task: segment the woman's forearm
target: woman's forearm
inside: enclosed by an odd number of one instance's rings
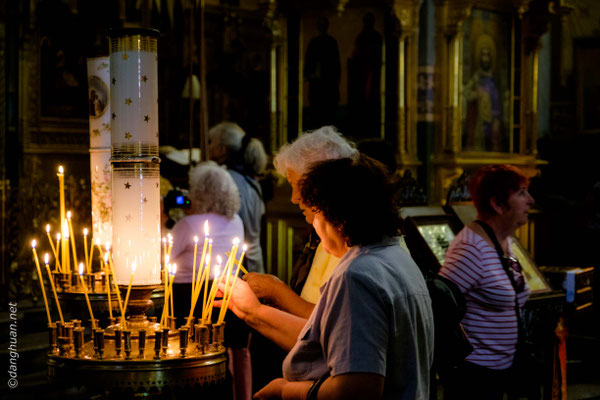
[[[315,306],[316,305],[303,299],[294,292],[289,286],[282,284],[273,289],[272,298],[282,309],[294,315],[305,319],[309,318]]]
[[[332,400],[353,398],[354,399],[364,399],[373,400],[381,398],[383,392],[384,380],[383,376],[367,373],[349,373],[333,377],[328,377],[317,390],[317,394],[316,398],[320,400]],[[284,381],[281,390],[281,396],[283,400],[306,400],[307,394],[314,382],[312,381]]]
[[[266,305],[262,305],[246,315],[245,322],[250,326],[275,343],[284,350],[289,351],[293,347],[296,342],[300,332],[306,323],[306,319],[296,316],[284,311]]]

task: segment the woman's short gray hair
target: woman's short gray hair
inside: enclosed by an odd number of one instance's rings
[[[231,122],[221,122],[210,129],[208,135],[211,141],[224,145],[227,150],[227,157],[231,157],[235,153],[240,151],[242,147],[242,143],[243,139],[246,134],[242,128],[238,124]],[[243,162],[246,169],[254,176],[262,174],[265,170],[268,162],[268,158],[262,142],[255,138],[251,138],[248,144],[243,155]]]
[[[337,130],[334,126],[325,126],[316,130],[306,132],[293,142],[282,146],[274,159],[274,165],[278,173],[286,178],[288,168],[292,169],[302,175],[308,171],[312,164],[322,161],[344,158],[353,158],[358,155],[358,151],[355,147],[354,143],[347,141]]]
[[[240,210],[240,198],[238,189],[233,179],[227,171],[212,161],[208,161],[199,164],[189,172],[190,198],[192,203],[191,210],[194,214],[201,214],[212,213],[221,215],[231,219]]]

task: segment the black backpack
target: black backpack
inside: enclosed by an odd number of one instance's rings
[[[426,270],[423,274],[427,285],[432,304],[432,308],[434,321],[434,366],[438,371],[453,367],[457,365],[461,362],[473,351],[473,347],[470,342],[463,328],[461,323],[466,311],[466,304],[463,294],[455,283],[446,278]]]

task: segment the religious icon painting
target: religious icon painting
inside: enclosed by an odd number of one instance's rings
[[[107,108],[109,100],[109,92],[107,87],[104,81],[99,77],[95,75],[90,75],[88,78],[88,91],[89,113],[90,118],[98,118],[102,116]]]
[[[511,68],[514,61],[511,56],[512,15],[498,12],[478,9],[473,9],[470,17],[464,22],[462,59],[463,63],[462,130],[462,147],[464,151],[485,152],[511,152],[512,142],[510,137],[512,121]]]

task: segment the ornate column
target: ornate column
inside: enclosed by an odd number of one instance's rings
[[[436,112],[439,116],[436,120],[436,135],[434,163],[435,167],[434,200],[438,201],[444,197],[453,180],[459,177],[463,171],[454,161],[460,149],[461,131],[461,104],[459,95],[462,84],[462,44],[463,40],[461,28],[463,22],[471,13],[471,2],[467,0],[441,0],[436,2],[436,48],[434,96]]]
[[[277,0],[269,0],[265,7],[265,14],[264,21],[270,32],[271,36],[269,63],[269,99],[270,121],[270,137],[269,150],[273,155],[283,144],[287,143],[287,43],[287,27],[285,21],[277,12]]]
[[[422,0],[395,0],[393,4],[393,10],[400,29],[398,43],[398,144],[399,170],[411,169],[415,176],[416,168],[420,163],[417,157],[417,84],[416,80],[418,67],[419,12]]]

